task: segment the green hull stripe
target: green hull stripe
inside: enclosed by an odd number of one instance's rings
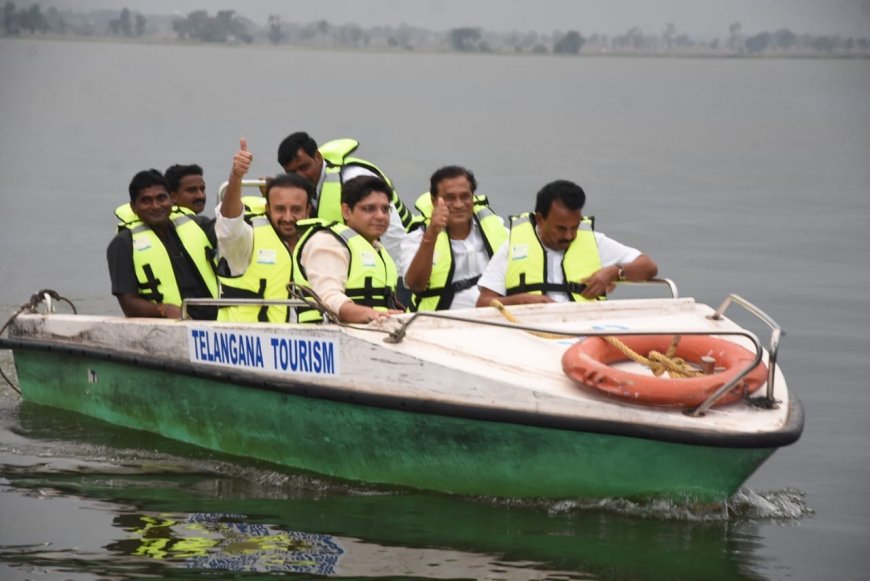
[[[730,495],[774,452],[774,448],[729,448],[696,446],[627,437],[400,411],[246,387],[209,379],[73,355],[19,350],[14,354],[22,390],[27,401],[78,412],[113,424],[149,432],[214,450],[351,480],[388,484],[463,494],[517,497],[689,497],[714,502]]]

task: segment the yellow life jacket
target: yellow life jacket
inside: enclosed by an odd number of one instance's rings
[[[258,215],[265,214],[267,200],[264,196],[250,195],[240,197],[243,205],[243,212],[246,217],[251,217]]]
[[[362,167],[382,178],[392,188],[393,184],[383,171],[373,164],[362,159],[348,156],[360,145],[357,140],[349,138],[344,138],[327,142],[318,149],[327,165],[324,180],[316,200],[317,218],[327,222],[343,222],[341,211],[341,171],[344,166],[351,165]],[[395,206],[403,226],[406,230],[410,227],[413,216],[410,211],[400,199],[394,188],[391,203]]]
[[[572,301],[588,301],[581,293],[586,288],[579,281],[593,274],[601,268],[601,262],[594,234],[594,218],[584,218],[574,240],[565,252],[561,263],[564,282],[558,285],[547,280],[547,270],[546,249],[539,238],[535,226],[534,214],[528,213],[511,217],[511,224],[507,270],[505,279],[507,296],[521,293],[542,294],[549,292],[566,292]]]
[[[325,228],[332,224],[316,218],[310,218],[310,219],[298,220],[296,224],[298,232],[300,230],[300,236],[294,251],[294,259],[295,263],[298,267],[293,270],[293,284],[297,287],[304,289],[310,289],[310,285],[303,273],[304,269],[301,266],[301,250],[308,238],[315,232]],[[317,324],[324,322],[323,314],[317,308],[311,307],[296,307],[297,315],[297,319],[298,323]]]
[[[152,302],[181,305],[182,299],[170,258],[163,243],[154,231],[140,220],[128,203],[116,208],[115,214],[119,219],[118,230],[131,229],[133,245],[133,263],[139,289],[138,295]],[[218,297],[218,283],[214,268],[214,250],[205,232],[192,218],[195,213],[186,208],[175,206],[170,214],[170,220],[186,252],[212,298]]]
[[[165,514],[157,517],[142,514],[139,519],[144,526],[137,528],[127,529],[132,535],[134,541],[139,543],[131,554],[158,559],[170,558],[179,559],[187,559],[207,556],[212,549],[218,545],[219,541],[205,536],[206,531],[202,527],[195,524],[188,524],[167,518]],[[193,536],[181,536],[185,533],[190,534],[194,532]]]
[[[314,233],[321,231],[327,231],[348,248],[350,255],[350,263],[348,267],[348,274],[345,284],[345,293],[354,303],[371,307],[382,312],[396,308],[395,295],[398,277],[397,267],[386,249],[377,249],[362,236],[344,224],[333,223],[322,227],[315,227],[300,240],[296,248],[297,256],[301,256],[302,249]],[[300,275],[297,279],[310,287],[304,267],[300,264]]]
[[[452,245],[446,231],[442,230],[437,237],[434,250],[434,260],[427,288],[422,293],[412,293],[410,311],[448,310],[451,305],[456,293],[471,288],[477,284],[481,275],[458,281],[453,280],[455,266]],[[501,220],[486,203],[484,195],[475,198],[472,217],[480,229],[487,254],[490,258],[509,236]],[[424,222],[428,225],[428,219]]]
[[[251,258],[247,268],[243,274],[236,277],[220,276],[222,298],[237,298],[286,299],[290,298],[288,287],[292,279],[294,269],[293,258],[285,243],[277,234],[267,216],[259,215],[250,218],[253,231],[253,246]],[[290,318],[290,307],[282,305],[266,306],[221,306],[217,320],[239,322],[266,322],[279,323],[288,322]]]

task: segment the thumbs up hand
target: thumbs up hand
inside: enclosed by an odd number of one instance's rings
[[[240,147],[233,158],[232,175],[239,178],[243,178],[250,169],[251,164],[253,160],[253,154],[248,151],[247,141],[243,136],[240,140]]]
[[[429,228],[426,230],[432,229],[435,235],[446,229],[449,215],[449,210],[446,203],[443,198],[439,196],[435,201],[435,204],[432,211]]]

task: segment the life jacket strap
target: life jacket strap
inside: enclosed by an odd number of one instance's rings
[[[454,294],[475,287],[482,275],[477,275],[477,276],[457,281],[443,287],[429,288],[419,293],[415,293],[420,299],[442,296],[445,292],[449,291]]]
[[[146,277],[147,281],[146,283],[138,283],[139,293],[141,297],[156,303],[162,303],[164,298],[163,294],[159,292],[159,287],[161,283],[160,279],[155,276],[151,264],[145,264],[143,267],[143,271]]]
[[[261,277],[258,284],[258,291],[253,291],[227,285],[222,285],[222,297],[230,299],[264,299],[267,280]],[[263,304],[259,310],[258,317],[258,322],[268,322],[268,306]]]

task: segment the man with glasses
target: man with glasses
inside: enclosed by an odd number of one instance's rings
[[[373,176],[359,176],[343,183],[341,193],[341,210],[343,222],[326,223],[319,221],[310,228],[297,245],[296,256],[300,266],[301,284],[311,288],[339,320],[346,323],[367,323],[403,312],[403,307],[396,300],[398,274],[394,261],[380,241],[390,222],[393,190],[384,180]]]

